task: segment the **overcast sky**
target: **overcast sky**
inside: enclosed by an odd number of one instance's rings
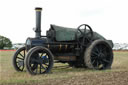
[[[35,7],[41,7],[43,8],[42,15],[42,35],[45,35],[46,30],[48,30],[50,26],[50,24],[55,24],[61,26],[67,27],[76,28],[81,24],[87,24],[91,26],[93,30],[99,33],[105,37],[105,38],[113,40],[114,43],[128,43],[128,17],[128,0],[0,0],[0,35],[6,36],[6,37],[10,38],[13,43],[20,43],[18,42],[24,43],[27,37],[34,37],[35,35],[34,31],[32,30],[35,26]]]

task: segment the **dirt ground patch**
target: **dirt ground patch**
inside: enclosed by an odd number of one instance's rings
[[[112,72],[108,73],[97,74],[93,75],[95,74],[90,75],[86,75],[86,74],[82,76],[74,77],[73,77],[70,79],[59,80],[55,82],[54,81],[49,83],[44,84],[44,85],[48,84],[46,85],[61,85],[59,84],[64,85],[128,85],[128,72]]]
[[[91,74],[85,74],[81,76],[76,76],[69,78],[60,79],[56,79],[46,80],[43,84],[43,82],[36,83],[38,82],[34,83],[34,82],[32,83],[28,82],[30,83],[25,82],[27,83],[17,84],[5,84],[8,85],[128,85],[128,71],[124,71],[120,72],[116,71],[118,72],[109,72],[101,73],[103,72],[94,74],[93,73]],[[2,85],[4,85],[3,83]]]
[[[32,76],[27,73],[26,71],[22,72],[16,72],[12,66],[12,57],[9,56],[12,56],[14,52],[13,51],[9,52],[5,51],[6,52],[1,52],[0,61],[0,85],[128,85],[128,52],[114,52],[114,60],[112,65],[112,69],[108,70],[100,71],[92,70],[81,68],[73,68],[68,66],[68,64],[59,64],[55,65],[53,69],[52,68],[52,73],[43,75]]]

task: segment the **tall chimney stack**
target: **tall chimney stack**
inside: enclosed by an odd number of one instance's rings
[[[35,7],[36,15],[36,23],[35,36],[36,38],[40,38],[41,36],[41,14],[42,8],[38,7],[36,9]]]

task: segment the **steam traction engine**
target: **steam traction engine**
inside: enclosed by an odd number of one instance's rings
[[[112,53],[113,42],[110,40],[106,40],[104,37],[97,33],[93,31],[89,25],[85,24],[80,25],[77,29],[70,28],[53,25],[51,25],[50,29],[47,31],[46,36],[41,36],[41,12],[42,8],[35,8],[36,12],[36,23],[35,34],[35,38],[27,38],[25,46],[18,49],[15,53],[13,57],[13,65],[16,71],[23,71],[25,66],[28,72],[33,75],[38,74],[42,74],[50,72],[51,68],[52,69],[54,62],[54,60],[57,60],[58,62],[67,63],[70,65],[68,66],[78,67],[82,67],[86,68],[86,67],[91,69],[102,70],[111,68],[111,67],[113,60],[113,51]]]

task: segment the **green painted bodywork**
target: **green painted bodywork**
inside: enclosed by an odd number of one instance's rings
[[[53,25],[51,25],[51,26],[55,33],[55,37],[57,41],[71,41],[76,40],[76,32],[79,37],[81,33],[77,32],[77,28],[70,28],[64,27]],[[106,39],[104,37],[96,32],[93,32],[94,35],[93,36],[94,41],[96,39]],[[88,30],[87,33],[89,32]],[[83,31],[83,30],[82,29],[82,31]]]
[[[78,31],[77,28],[72,28],[64,27],[53,25],[51,25],[51,27],[49,31],[47,31],[47,35],[51,34],[49,35],[53,37],[54,37],[56,41],[60,42],[63,41],[75,41],[76,39],[76,34],[77,32],[77,36],[80,36],[82,34],[79,32],[76,31]],[[91,40],[103,39],[101,40],[106,40],[103,36],[96,32],[93,32],[93,39]],[[112,48],[113,46],[113,44],[111,40],[106,41],[109,43]],[[89,31],[90,30],[87,30],[87,34]],[[83,29],[82,31],[84,31]]]
[[[75,34],[77,30],[73,28],[62,27],[54,25],[52,25],[53,30],[55,31],[55,35],[56,41],[71,41],[75,40]]]

